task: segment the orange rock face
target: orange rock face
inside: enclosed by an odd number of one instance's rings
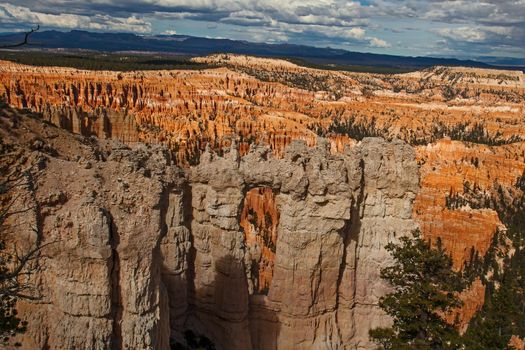
[[[493,236],[497,228],[502,226],[497,213],[493,209],[483,208],[472,208],[467,204],[454,208],[447,207],[447,198],[452,199],[467,192],[473,192],[488,196],[495,190],[496,185],[510,187],[514,185],[525,169],[524,155],[525,143],[519,143],[501,146],[469,145],[456,141],[444,140],[431,145],[417,147],[417,154],[421,167],[421,188],[414,205],[414,215],[420,221],[422,233],[435,241],[440,236],[447,251],[451,252],[456,268],[461,268],[470,256],[472,247],[483,256],[489,247]]]
[[[453,259],[454,265],[459,270],[468,261],[473,249],[484,256],[497,229],[504,229],[497,212],[486,205],[489,198],[500,192],[509,197],[508,190],[525,171],[525,76],[522,72],[438,67],[408,74],[386,75],[319,70],[301,67],[286,61],[231,55],[215,55],[194,60],[212,63],[222,68],[198,71],[96,72],[65,68],[43,68],[0,62],[0,93],[10,105],[40,112],[43,118],[74,133],[117,139],[129,144],[139,142],[167,144],[179,165],[187,166],[195,163],[207,143],[220,153],[234,140],[238,141],[240,155],[246,155],[252,143],[264,143],[272,148],[274,156],[281,157],[286,146],[296,139],[304,140],[310,146],[316,145],[318,133],[329,139],[331,153],[342,152],[345,147],[352,147],[364,136],[380,136],[388,139],[399,138],[414,145],[420,168],[420,189],[413,206],[413,218],[418,222],[424,236],[436,241],[440,238]],[[251,280],[253,293],[262,293],[272,281],[276,227],[279,217],[271,189],[257,188],[246,193],[241,221],[255,263]],[[480,306],[484,292],[481,284],[476,283],[464,293],[465,303],[460,316],[463,326]]]
[[[455,311],[454,311],[446,318],[448,322],[453,323],[457,321],[459,322],[458,326],[460,333],[464,333],[467,329],[469,322],[478,310],[480,310],[484,303],[483,297],[485,293],[485,287],[479,279],[476,279],[469,288],[463,291],[460,295],[460,299],[463,303],[462,307]]]
[[[509,343],[509,346],[513,346],[515,350],[525,350],[525,340],[523,340],[520,338],[514,335],[513,335]]]
[[[267,294],[272,281],[277,241],[277,227],[279,219],[279,215],[276,207],[275,196],[271,188],[254,188],[247,193],[244,202],[244,206],[241,215],[240,225],[243,229],[251,258],[250,264],[251,280],[253,292],[257,294]]]
[[[165,143],[173,150],[182,164],[187,163],[206,142],[217,148],[228,147],[230,137],[239,138],[245,150],[250,142],[264,142],[270,144],[278,155],[294,139],[304,139],[310,145],[315,145],[316,135],[305,126],[311,123],[310,118],[304,114],[290,112],[290,108],[267,108],[259,105],[260,100],[278,100],[290,95],[299,103],[314,94],[303,91],[299,93],[279,84],[268,84],[264,86],[256,79],[223,69],[198,72],[186,71],[166,71],[123,73],[115,72],[93,72],[62,68],[41,69],[2,62],[0,66],[0,92],[12,106],[31,109],[43,113],[44,118],[75,133],[98,136],[102,138],[115,138],[128,143],[140,141],[150,143]]]
[[[472,208],[470,203],[455,203],[454,199],[468,197],[472,195],[482,198],[489,198],[497,192],[499,187],[512,188],[525,169],[525,142],[500,146],[490,146],[475,144],[467,144],[457,141],[443,140],[431,145],[417,147],[417,156],[420,164],[421,188],[413,206],[414,216],[419,223],[423,235],[435,242],[440,238],[446,251],[451,253],[455,269],[461,269],[469,260],[473,251],[477,251],[481,258],[485,255],[491,244],[494,235],[498,229],[505,229],[496,211],[487,207],[482,199],[479,207]],[[447,319],[453,323],[458,317],[460,330],[465,331],[469,321],[484,304],[485,287],[477,279],[468,289],[461,293],[462,307]]]
[[[202,58],[226,68],[197,71],[96,72],[65,68],[37,68],[5,62],[0,62],[0,92],[12,106],[29,108],[43,113],[44,118],[73,132],[105,138],[116,138],[130,144],[137,141],[168,144],[181,164],[194,163],[197,154],[208,143],[218,150],[228,146],[231,138],[237,138],[241,144],[241,154],[245,153],[252,142],[269,143],[277,156],[294,139],[303,139],[311,146],[316,144],[316,132],[320,131],[331,139],[334,152],[342,150],[345,144],[353,144],[352,140],[344,139],[329,127],[334,120],[345,121],[350,118],[376,135],[390,138],[397,137],[413,142],[426,142],[435,140],[436,130],[459,125],[481,123],[487,132],[501,139],[525,135],[524,125],[520,122],[523,111],[525,80],[522,73],[437,68],[432,70],[401,75],[384,75],[317,70],[300,67],[285,61],[228,55]]]

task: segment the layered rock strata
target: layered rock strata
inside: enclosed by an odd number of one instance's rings
[[[18,196],[7,223],[11,239],[17,244],[18,249],[31,249],[30,242],[40,241],[42,249],[35,265],[31,266],[30,285],[35,301],[20,301],[18,308],[23,318],[31,325],[26,333],[19,339],[25,349],[100,349],[104,348],[149,349],[167,349],[170,343],[168,296],[162,278],[161,241],[176,229],[168,220],[176,210],[174,198],[182,191],[185,176],[176,168],[171,166],[166,150],[141,147],[131,150],[119,143],[98,144],[96,140],[74,137],[66,132],[13,112],[2,105],[0,120],[2,141],[17,151],[14,157],[22,162],[19,166],[28,167],[34,175],[31,184],[16,191],[28,191],[30,195]]]
[[[239,139],[239,155],[246,155],[253,144],[261,142],[269,145],[275,157],[284,157],[286,148],[295,139],[304,140],[311,147],[317,143],[316,132],[329,137],[331,152],[344,154],[345,146],[355,146],[358,142],[346,135],[345,120],[352,120],[361,126],[350,133],[376,134],[389,138],[398,137],[416,144],[416,158],[421,168],[421,189],[414,202],[412,217],[418,222],[424,236],[436,241],[439,237],[453,259],[455,268],[461,269],[475,250],[482,258],[491,243],[495,231],[504,229],[496,211],[482,200],[501,193],[511,202],[512,188],[525,169],[525,130],[523,120],[525,109],[525,79],[523,73],[477,69],[438,67],[408,74],[386,75],[329,71],[300,67],[287,61],[231,55],[220,55],[196,59],[216,64],[222,68],[198,71],[96,72],[65,68],[31,67],[0,61],[0,94],[13,106],[28,108],[41,113],[42,118],[74,133],[106,139],[118,139],[131,147],[141,142],[167,145],[173,162],[185,166],[199,162],[198,156],[208,143],[219,155],[227,152],[232,140]],[[247,253],[242,264],[250,267],[246,273],[249,294],[255,293],[257,298],[270,298],[276,272],[277,249],[280,239],[281,215],[278,198],[282,196],[272,184],[247,186],[237,214]],[[177,297],[169,300],[172,329],[183,329],[191,295],[186,287],[194,278],[187,277],[188,265],[193,253],[191,185],[182,185],[182,189],[169,196],[172,203],[185,203],[172,219],[176,225],[161,239],[161,253],[167,257],[162,269],[166,288]],[[464,325],[482,303],[485,288],[477,282],[463,295],[465,305],[460,317]],[[447,136],[464,139],[476,142],[450,141]],[[77,156],[68,151],[71,161]]]
[[[228,149],[231,138],[238,138],[242,155],[247,151],[251,143],[263,142],[271,146],[275,154],[282,155],[284,149],[292,140],[299,139],[315,146],[317,132],[331,139],[333,150],[343,151],[345,144],[353,144],[354,140],[342,137],[345,131],[333,127],[334,122],[343,123],[349,120],[359,125],[358,131],[386,138],[398,138],[418,144],[431,142],[453,132],[469,133],[478,125],[489,137],[504,142],[525,139],[525,131],[522,121],[525,98],[525,79],[523,73],[463,68],[438,67],[408,74],[388,75],[343,72],[305,68],[285,61],[232,55],[220,55],[195,59],[215,64],[222,68],[197,71],[178,70],[125,72],[93,71],[52,67],[32,67],[0,61],[0,94],[13,106],[43,113],[43,118],[76,133],[120,140],[128,144],[139,142],[167,144],[180,165],[193,164],[207,143],[217,150]]]
[[[191,227],[195,246],[194,275],[194,312],[187,321],[194,328],[212,332],[211,337],[224,348],[239,348],[247,344],[256,349],[283,348],[369,348],[368,328],[388,324],[388,319],[377,307],[378,299],[387,289],[379,277],[379,268],[389,263],[391,258],[384,248],[385,242],[395,241],[399,236],[408,234],[416,226],[411,217],[411,204],[418,190],[418,171],[411,148],[400,142],[388,143],[379,139],[368,139],[339,156],[330,155],[328,143],[321,143],[318,148],[310,149],[304,144],[294,143],[288,147],[282,160],[271,157],[268,148],[256,148],[241,159],[235,149],[221,159],[208,152],[204,153],[198,166],[191,169],[189,178],[192,188],[193,221]],[[239,222],[247,194],[253,197],[253,189],[269,188],[275,201],[279,219],[276,229],[274,254],[267,255],[272,278],[266,294],[251,288],[249,279],[258,245],[263,252],[267,248],[260,242],[248,242]]]
[[[368,329],[390,323],[377,305],[378,299],[388,289],[379,277],[379,269],[392,261],[384,245],[409,233],[416,225],[412,218],[412,203],[418,191],[418,169],[413,148],[399,141],[389,143],[380,139],[367,139],[341,154],[332,155],[327,140],[314,149],[301,142],[292,143],[281,158],[273,158],[267,147],[252,147],[246,156],[240,157],[235,144],[222,158],[209,150],[203,154],[199,165],[184,172],[175,166],[164,148],[139,146],[132,149],[118,143],[79,138],[53,127],[4,109],[0,118],[3,139],[19,148],[28,161],[38,159],[40,177],[29,198],[17,205],[37,208],[34,213],[40,239],[46,245],[32,280],[39,292],[40,300],[20,302],[20,315],[30,323],[29,331],[19,338],[25,348],[119,348],[164,349],[177,342],[184,342],[184,332],[189,329],[212,340],[219,349],[332,348],[369,349]],[[28,212],[12,217],[13,222],[28,222]],[[20,227],[16,232],[26,239]],[[263,214],[254,221],[255,212]]]

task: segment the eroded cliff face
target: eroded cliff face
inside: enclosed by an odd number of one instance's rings
[[[247,155],[255,144],[262,143],[270,147],[275,158],[286,158],[286,150],[293,140],[304,140],[309,147],[317,144],[317,133],[329,139],[331,153],[347,159],[346,147],[358,147],[357,136],[378,135],[388,139],[400,138],[415,145],[415,157],[420,166],[421,187],[414,201],[412,213],[424,236],[435,242],[439,237],[453,259],[455,268],[462,269],[475,251],[481,259],[489,247],[496,231],[505,229],[491,200],[496,197],[511,204],[516,179],[525,172],[525,127],[522,119],[525,108],[525,79],[523,73],[479,69],[438,67],[408,74],[386,75],[317,70],[298,66],[286,61],[233,55],[218,55],[195,59],[216,64],[222,68],[198,71],[95,72],[74,69],[31,67],[0,61],[0,92],[12,106],[25,107],[41,113],[39,117],[74,133],[106,139],[117,139],[130,146],[141,143],[166,145],[172,162],[186,167],[197,162],[206,145],[218,154],[227,154],[233,139],[237,140],[239,156]],[[237,233],[245,253],[217,263],[221,271],[231,268],[247,283],[247,300],[273,300],[272,288],[277,282],[280,261],[278,248],[287,219],[282,213],[286,193],[274,182],[249,181],[237,170],[229,170],[224,177],[235,175],[240,183],[238,190],[210,188],[237,204],[229,209],[240,225],[226,229]],[[176,209],[169,216],[172,223],[160,240],[160,250],[165,259],[161,268],[166,294],[177,296],[170,299],[170,327],[180,340],[188,312],[211,307],[209,298],[199,305],[199,288],[194,287],[194,263],[198,255],[197,245],[213,246],[195,239],[192,226],[212,227],[203,216],[204,209],[195,209],[193,185],[192,181],[169,193],[168,202]],[[463,330],[471,315],[483,305],[484,286],[476,281],[462,296],[466,303],[459,314]],[[264,319],[279,324],[277,316],[284,315],[268,307],[256,306],[265,312]],[[335,324],[322,318],[331,340],[336,338]],[[311,327],[318,329],[320,320],[310,310],[307,318]],[[209,267],[209,281],[214,280],[215,264],[202,258]],[[337,303],[351,305],[350,297],[340,293]],[[244,317],[247,308],[244,303],[239,312],[235,317]],[[194,185],[210,186],[203,176]],[[340,335],[343,342],[357,337]],[[301,275],[302,283],[311,284],[311,280]],[[67,156],[75,160],[77,148]],[[191,324],[205,324],[196,317]],[[191,179],[196,169],[184,174]],[[328,301],[323,310],[334,309]],[[282,164],[272,157],[271,164]],[[115,177],[118,170],[107,170]],[[378,207],[386,206],[377,198]],[[214,165],[215,172],[225,170]],[[286,318],[287,325],[296,324]],[[60,181],[68,182],[64,174]]]
[[[307,104],[313,97],[313,93],[284,86],[280,84],[262,84],[257,79],[222,68],[208,71],[183,71],[121,72],[99,71],[95,72],[66,68],[37,68],[4,62],[0,62],[0,93],[10,105],[19,108],[26,108],[42,113],[42,118],[75,133],[119,140],[129,145],[139,142],[151,144],[165,144],[173,153],[177,162],[183,165],[193,163],[203,145],[209,143],[216,149],[228,148],[230,138],[241,137],[241,152],[247,151],[250,143],[262,141],[271,145],[276,153],[281,153],[292,139],[302,139],[313,145],[316,139],[315,133],[305,127],[310,118],[302,114],[292,112],[291,104]],[[268,101],[272,99],[279,102],[268,106]]]
[[[370,348],[368,329],[388,324],[389,320],[377,306],[378,298],[388,290],[379,277],[379,269],[391,261],[384,245],[409,233],[416,225],[412,218],[412,203],[419,188],[418,169],[413,148],[399,141],[389,143],[381,139],[367,139],[341,154],[331,155],[329,142],[322,140],[317,148],[309,148],[303,143],[291,143],[282,158],[274,158],[266,147],[252,147],[246,156],[240,158],[236,144],[222,158],[210,151],[203,153],[199,166],[183,171],[174,166],[165,148],[140,146],[130,149],[119,143],[80,138],[4,107],[0,119],[3,140],[17,147],[25,162],[38,159],[41,175],[27,200],[17,204],[23,207],[37,204],[34,218],[39,224],[36,233],[46,245],[32,280],[42,297],[36,301],[20,303],[21,316],[29,321],[29,331],[19,338],[25,348],[116,348],[167,349],[172,342],[184,342],[183,332],[188,329],[208,337],[222,349],[329,348]],[[28,212],[13,217],[14,222],[28,222]],[[20,235],[29,234],[20,226],[14,226]]]
[[[384,75],[321,70],[301,67],[286,61],[234,55],[213,55],[194,59],[216,65],[221,68],[198,71],[177,70],[124,72],[90,71],[67,68],[26,66],[3,61],[0,65],[0,94],[13,106],[43,113],[44,119],[76,133],[120,140],[127,144],[138,142],[167,145],[179,165],[194,164],[207,143],[220,152],[228,148],[232,139],[238,139],[241,154],[245,154],[252,143],[264,142],[270,146],[276,155],[281,155],[293,139],[305,140],[309,146],[315,145],[317,133],[331,139],[332,151],[343,151],[345,144],[355,144],[356,132],[390,139],[399,138],[414,144],[431,143],[449,134],[471,132],[475,126],[480,126],[488,137],[501,141],[525,139],[525,129],[522,120],[525,102],[525,80],[524,73],[465,68],[438,67],[408,74]],[[335,124],[349,121],[356,125],[350,138]]]
[[[223,159],[208,152],[204,153],[198,166],[191,169],[189,178],[192,188],[193,221],[191,225],[195,247],[194,276],[195,295],[189,299],[193,311],[187,322],[204,333],[208,331],[222,348],[250,347],[257,349],[282,348],[369,348],[368,328],[388,324],[388,319],[377,307],[378,299],[387,289],[379,277],[379,269],[391,261],[384,244],[410,232],[416,226],[411,217],[411,204],[418,190],[418,171],[413,150],[402,142],[388,143],[380,139],[367,139],[342,155],[330,155],[329,144],[324,142],[312,150],[302,143],[294,143],[286,149],[283,159],[273,158],[267,148],[254,148],[241,159],[234,147]],[[255,289],[251,279],[255,271],[266,273],[265,285]],[[261,238],[253,237],[254,226],[263,233]],[[250,210],[253,223],[242,221]]]
[[[2,106],[0,119],[2,141],[13,146],[18,153],[12,156],[21,162],[18,166],[36,165],[36,175],[31,186],[23,189],[31,194],[18,198],[8,223],[12,239],[22,248],[39,239],[43,248],[30,277],[30,283],[34,288],[35,302],[23,301],[19,303],[20,314],[32,325],[20,340],[25,349],[111,348],[160,349],[169,347],[168,297],[161,276],[162,263],[160,245],[162,238],[175,229],[168,220],[176,209],[169,200],[183,189],[184,178],[177,168],[171,166],[165,150],[148,148],[143,146],[132,151],[121,144],[108,143],[99,145],[97,141],[75,137],[61,130],[23,116]]]
[[[441,236],[446,249],[453,256],[455,268],[460,269],[469,259],[472,247],[483,256],[489,248],[493,235],[497,229],[504,229],[496,211],[486,202],[499,187],[510,188],[515,185],[516,181],[523,173],[525,169],[524,153],[525,143],[516,143],[512,145],[492,146],[467,144],[449,140],[442,140],[434,144],[417,147],[417,157],[421,167],[421,190],[415,201],[414,213],[421,225],[422,232],[428,237],[434,240]],[[476,205],[469,201],[470,197],[478,198]]]

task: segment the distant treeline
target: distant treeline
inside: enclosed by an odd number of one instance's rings
[[[392,67],[386,66],[378,66],[356,65],[341,64],[317,63],[303,59],[297,58],[293,58],[281,57],[283,59],[296,64],[303,67],[326,70],[333,70],[353,72],[363,73],[386,74],[398,74],[411,72],[418,70],[415,68]]]
[[[212,68],[215,67],[209,64],[194,62],[190,60],[191,56],[172,55],[148,53],[138,54],[134,54],[91,52],[67,52],[45,51],[0,51],[0,60],[6,60],[28,65],[41,66],[50,66],[71,67],[80,69],[95,70],[109,70],[122,71],[145,70],[180,69],[201,69]],[[301,66],[317,69],[332,70],[339,70],[353,72],[388,74],[395,74],[413,71],[413,69],[390,67],[330,64],[314,63],[302,59],[281,57],[284,59]]]
[[[182,69],[204,69],[214,67],[208,64],[194,62],[187,56],[162,55],[152,54],[132,54],[110,53],[83,52],[69,53],[64,53],[40,51],[0,51],[0,60],[6,60],[18,63],[37,66],[51,66],[68,67],[91,70],[107,70],[122,71],[145,70]]]

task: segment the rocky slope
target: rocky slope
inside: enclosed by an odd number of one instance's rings
[[[276,154],[280,154],[293,139],[305,140],[311,147],[316,141],[316,132],[331,139],[333,150],[342,151],[345,143],[364,136],[379,136],[391,139],[397,137],[414,144],[429,143],[450,134],[466,138],[480,128],[484,138],[499,142],[525,139],[525,128],[520,121],[524,110],[525,79],[522,73],[439,67],[428,71],[397,75],[383,75],[320,70],[301,67],[286,61],[227,55],[216,55],[195,60],[211,63],[222,68],[197,71],[140,71],[127,73],[103,71],[92,72],[68,68],[33,67],[4,62],[0,62],[0,92],[12,106],[42,112],[45,119],[76,133],[120,140],[128,144],[140,141],[167,144],[180,165],[194,164],[208,142],[216,149],[227,149],[232,139],[238,139],[242,155],[247,151],[251,143],[261,141],[270,145]]]
[[[2,106],[0,117],[2,142],[15,148],[14,159],[24,166],[35,164],[33,185],[23,189],[29,193],[17,199],[7,226],[12,228],[10,237],[20,246],[27,246],[28,242],[40,241],[43,248],[30,280],[35,289],[32,294],[38,298],[33,302],[20,302],[19,309],[22,316],[32,325],[21,340],[25,349],[108,348],[165,348],[169,346],[168,298],[162,280],[161,242],[174,228],[166,222],[178,209],[172,199],[181,192],[185,182],[183,174],[176,168],[171,166],[165,150],[143,146],[133,151],[118,143],[99,144],[94,140],[78,137]]]
[[[223,157],[209,150],[201,156],[200,164],[186,171],[174,166],[165,147],[137,145],[131,149],[118,142],[79,137],[3,106],[0,117],[2,141],[18,150],[13,161],[40,163],[35,186],[27,189],[31,194],[18,202],[16,206],[37,208],[30,213],[23,212],[11,218],[13,240],[30,242],[33,234],[45,245],[31,280],[37,288],[39,299],[20,303],[21,316],[30,322],[29,331],[19,339],[25,348],[120,348],[167,349],[171,343],[184,342],[183,332],[188,329],[207,337],[221,349],[326,348],[369,348],[368,328],[389,323],[377,305],[378,299],[387,289],[378,276],[380,267],[391,261],[383,245],[409,233],[416,225],[412,217],[412,203],[418,191],[418,169],[413,148],[399,141],[390,143],[380,139],[367,139],[341,154],[331,155],[328,141],[319,142],[315,149],[297,141],[287,147],[282,158],[273,157],[266,146],[252,147],[246,156],[240,157],[235,143]],[[35,233],[25,225],[37,222]]]
[[[402,75],[382,75],[319,70],[301,67],[286,61],[231,55],[215,55],[194,60],[225,67],[201,71],[158,71],[123,73],[115,72],[94,72],[63,68],[38,68],[4,62],[0,63],[0,92],[12,106],[27,107],[42,113],[44,119],[76,133],[120,140],[129,145],[142,141],[151,144],[165,143],[171,151],[175,162],[182,165],[196,164],[207,143],[220,153],[228,148],[232,140],[238,140],[240,153],[246,154],[251,144],[261,142],[268,144],[276,156],[282,156],[285,147],[294,139],[305,140],[309,146],[315,145],[318,133],[330,139],[332,152],[340,152],[364,136],[398,137],[415,145],[435,143],[417,148],[419,162],[423,165],[423,189],[416,204],[415,214],[421,222],[424,233],[433,237],[442,236],[448,243],[459,268],[473,247],[482,253],[487,249],[499,221],[495,212],[488,210],[464,211],[446,208],[446,197],[463,193],[463,185],[467,183],[483,191],[489,191],[495,182],[509,187],[523,171],[525,128],[522,117],[525,112],[525,79],[522,73],[491,70],[441,67]],[[448,136],[458,142],[438,141]],[[465,147],[461,146],[466,140],[476,142]]]
[[[308,69],[286,61],[231,55],[218,55],[195,59],[221,68],[198,71],[94,72],[63,68],[40,68],[0,62],[0,92],[10,105],[39,112],[41,118],[74,133],[99,138],[104,146],[113,138],[133,148],[142,143],[166,146],[159,164],[200,165],[177,175],[150,176],[156,171],[144,170],[145,177],[159,186],[171,188],[168,203],[176,207],[172,214],[162,214],[160,200],[152,197],[144,201],[156,209],[136,209],[170,216],[171,224],[153,224],[148,232],[162,232],[160,248],[163,258],[160,269],[163,289],[172,298],[158,300],[169,304],[170,333],[180,341],[185,326],[200,331],[224,346],[232,345],[220,334],[239,334],[239,341],[251,342],[254,347],[269,334],[284,348],[292,346],[368,347],[366,314],[375,325],[386,321],[374,305],[385,286],[366,285],[377,283],[378,259],[386,256],[380,248],[390,238],[381,225],[402,219],[403,234],[418,225],[426,238],[442,241],[458,269],[464,268],[474,253],[482,258],[492,243],[495,232],[506,230],[494,201],[512,203],[514,187],[525,170],[525,79],[523,73],[477,69],[439,67],[397,76]],[[458,311],[463,331],[471,317],[482,305],[485,286],[478,280],[462,295],[465,305]],[[388,163],[389,157],[405,159],[411,152],[420,168],[420,189],[414,168]],[[378,136],[390,140],[401,139],[414,145],[414,151],[399,143],[357,142],[368,136]],[[230,301],[229,288],[216,288],[216,282],[244,292],[242,300]],[[108,179],[119,178],[120,169],[100,163]],[[325,201],[341,204],[331,208],[339,217],[324,217]],[[357,224],[345,214],[347,209],[368,217]],[[290,172],[294,188],[309,187],[298,195],[284,180]],[[351,281],[351,290],[338,288],[340,281]],[[337,181],[345,185],[335,191],[327,181]],[[156,167],[153,161],[139,160],[139,166]],[[80,150],[64,151],[72,161]],[[325,136],[329,143],[318,144],[318,135]],[[355,173],[367,174],[362,185]],[[104,203],[111,199],[102,197],[100,206],[111,212]],[[361,159],[366,170],[354,170]],[[302,139],[311,150],[292,141]],[[300,227],[297,235],[291,234],[291,227]],[[282,288],[304,294],[285,294]],[[353,237],[358,224],[362,236]],[[375,268],[359,267],[358,260]],[[233,142],[239,155],[229,151]],[[382,165],[370,171],[369,163]],[[55,185],[68,180],[64,174]],[[81,163],[94,156],[82,155]],[[126,150],[134,160],[136,151]],[[255,147],[260,142],[271,149]],[[137,194],[152,185],[137,188]],[[362,276],[371,277],[360,285]],[[379,177],[386,170],[384,182]]]

